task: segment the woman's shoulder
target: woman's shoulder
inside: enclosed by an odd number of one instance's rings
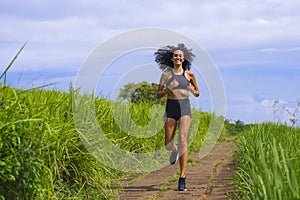
[[[167,70],[163,72],[162,75],[168,77],[171,75],[172,75],[172,71],[171,70]]]
[[[194,76],[194,72],[189,70],[186,70],[185,73],[190,76]]]
[[[185,75],[188,80],[190,81],[195,79],[195,75],[193,71],[187,70],[186,72],[185,70]]]
[[[161,80],[163,84],[167,82],[169,80],[172,75],[170,71],[165,71],[163,72],[162,72],[161,76]]]

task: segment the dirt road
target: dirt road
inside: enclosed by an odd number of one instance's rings
[[[187,170],[187,191],[177,191],[177,184],[178,176],[176,172],[179,168],[179,164],[171,165],[159,170],[152,172],[133,184],[126,186],[119,194],[117,198],[121,200],[182,200],[186,199],[190,200],[197,199],[221,200],[230,199],[228,195],[233,190],[231,181],[235,171],[234,164],[233,153],[235,148],[234,137],[230,137],[225,139],[225,141],[217,143],[212,150],[204,158],[200,159],[198,153],[189,156],[189,162]]]

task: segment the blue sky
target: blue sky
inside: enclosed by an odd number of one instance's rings
[[[49,83],[56,82],[55,89],[67,90],[70,82],[74,80],[81,65],[96,46],[121,33],[134,29],[148,27],[157,27],[172,30],[185,35],[200,44],[207,52],[219,70],[223,80],[226,93],[226,118],[234,121],[239,119],[247,123],[270,121],[274,121],[274,99],[281,102],[278,108],[283,106],[293,112],[296,105],[296,101],[300,99],[299,89],[300,81],[300,12],[300,1],[296,0],[230,0],[198,1],[194,0],[184,1],[161,1],[157,0],[147,1],[133,0],[129,1],[91,0],[64,1],[48,0],[41,1],[1,0],[0,5],[0,72],[4,70],[21,46],[27,41],[27,45],[11,69],[8,78],[8,83],[14,87],[29,88]],[[200,87],[203,91],[199,99],[199,104],[204,110],[209,109],[209,94],[202,80],[198,77]],[[139,64],[153,62],[149,56],[141,57],[135,62]],[[285,112],[279,110],[276,115],[284,120],[290,118]],[[106,88],[105,95],[111,95],[110,89]],[[116,71],[107,72],[109,76],[120,71]],[[115,65],[114,70],[122,67]],[[123,75],[115,74],[115,78]]]

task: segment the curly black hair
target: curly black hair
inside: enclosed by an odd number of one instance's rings
[[[159,49],[154,53],[155,57],[155,63],[156,61],[159,65],[159,68],[164,71],[168,70],[171,66],[172,69],[174,67],[173,64],[172,60],[171,60],[173,56],[173,52],[177,50],[181,50],[183,52],[184,56],[184,61],[182,65],[183,69],[186,70],[190,70],[192,61],[195,56],[192,52],[192,49],[188,49],[183,43],[180,43],[176,46],[170,46],[170,45],[163,47]]]

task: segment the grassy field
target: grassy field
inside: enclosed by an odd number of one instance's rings
[[[122,186],[117,184],[119,180],[133,174],[120,170],[112,165],[108,166],[95,157],[87,147],[80,136],[80,130],[75,126],[74,117],[73,100],[75,91],[71,88],[69,92],[64,92],[38,89],[24,90],[7,87],[0,84],[0,195],[0,199],[112,199]],[[226,122],[223,134],[228,130],[237,134],[239,140],[236,154],[237,168],[237,174],[235,179],[236,195],[237,199],[270,199],[274,200],[287,199],[300,199],[299,183],[300,177],[300,132],[298,128],[276,123],[267,123],[242,126],[235,126]],[[141,132],[140,126],[160,126],[162,118],[160,109],[153,109],[151,104],[122,104],[99,98],[95,98],[93,104],[97,121],[101,127],[106,137],[111,143],[128,152],[141,153],[151,152],[164,148],[164,136],[163,129],[155,130],[156,134],[146,138],[138,137]],[[193,110],[194,121],[192,125],[189,143],[191,152],[199,151],[209,127],[213,114]],[[128,114],[137,127],[129,123],[126,128],[118,126],[128,121]],[[151,121],[152,116],[157,114],[158,121]],[[88,107],[81,103],[84,111]],[[148,132],[144,130],[143,134],[153,134]],[[117,115],[113,112],[122,111]],[[122,115],[127,111],[127,115]]]
[[[276,123],[264,123],[251,126],[250,130],[246,131],[239,136],[239,140],[238,149],[236,157],[238,170],[235,182],[237,189],[237,199],[254,199],[277,200],[285,200],[289,199],[293,200],[300,199],[300,153],[299,149],[300,143],[300,129],[282,124]]]
[[[103,164],[90,153],[82,141],[74,122],[74,112],[72,106],[74,93],[72,89],[67,93],[51,90],[34,89],[28,90],[22,90],[0,85],[0,191],[0,199],[110,199],[118,190],[117,180],[130,174]],[[145,139],[132,136],[121,129],[116,122],[113,113],[113,102],[102,99],[94,99],[96,117],[106,137],[114,144],[126,151],[140,153],[151,152],[164,147],[164,136],[163,129],[159,130],[154,136]],[[211,114],[193,110],[193,115],[198,116],[199,123],[192,125],[193,138],[190,142],[190,151],[196,151],[200,148],[209,125]],[[128,107],[134,122],[142,126],[149,124],[149,111],[151,104],[141,104]]]
[[[24,45],[0,77],[3,82],[0,86],[0,199],[111,199],[123,187],[117,183],[123,178],[132,175],[133,171],[122,170],[122,166],[133,167],[131,162],[121,162],[124,151],[130,154],[139,155],[164,149],[164,131],[162,127],[163,117],[163,107],[154,107],[152,103],[132,104],[108,101],[107,99],[82,96],[70,86],[70,92],[65,92],[50,90],[43,90],[43,87],[26,90],[13,88],[6,86],[6,73],[24,47]],[[300,150],[300,132],[299,128],[279,123],[266,123],[250,125],[244,125],[239,119],[236,124],[231,124],[225,119],[225,127],[222,131],[223,135],[227,133],[238,135],[238,145],[236,153],[236,163],[237,171],[234,183],[236,190],[235,195],[237,199],[294,200],[300,199]],[[189,152],[198,152],[203,144],[212,142],[216,135],[212,134],[204,140],[208,132],[217,133],[224,121],[224,117],[217,117],[213,114],[192,109],[193,121],[189,136]],[[135,173],[141,165],[141,173],[146,171],[163,164],[154,158],[152,163],[144,165],[136,164]],[[114,154],[105,146],[109,143],[122,150]],[[114,156],[120,157],[119,163],[115,161]],[[99,135],[99,126],[103,134]],[[77,101],[73,101],[76,96]]]

